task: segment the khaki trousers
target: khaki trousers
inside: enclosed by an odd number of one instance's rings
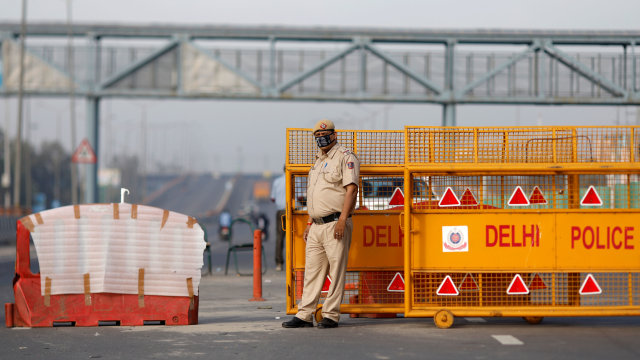
[[[298,312],[295,316],[306,321],[313,321],[313,314],[316,309],[327,274],[329,274],[332,282],[324,302],[322,309],[323,318],[328,318],[338,322],[340,317],[340,307],[344,293],[345,277],[353,226],[351,217],[346,222],[344,237],[338,241],[334,237],[334,229],[337,221],[320,225],[312,224],[307,239],[305,254],[305,267],[303,292],[301,301],[298,305]]]

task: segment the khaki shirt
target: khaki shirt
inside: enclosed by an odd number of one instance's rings
[[[311,218],[320,218],[336,212],[341,212],[343,207],[346,191],[345,186],[353,183],[358,186],[360,164],[357,156],[348,149],[341,145],[336,143],[326,155],[320,150],[316,156],[317,158],[315,164],[311,167],[308,177],[307,199],[308,213]]]

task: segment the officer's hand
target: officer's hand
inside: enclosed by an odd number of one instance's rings
[[[312,225],[310,224],[308,225],[307,225],[305,230],[304,233],[303,238],[306,244],[307,240],[308,234]]]
[[[340,240],[343,238],[346,225],[346,220],[343,220],[339,219],[336,223],[336,225],[334,229],[334,237],[335,239]]]

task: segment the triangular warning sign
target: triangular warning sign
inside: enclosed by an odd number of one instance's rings
[[[459,206],[460,202],[453,190],[452,191],[451,187],[447,187],[443,195],[438,204],[441,207],[452,207]]]
[[[396,187],[389,201],[388,205],[393,206],[403,206],[404,204],[404,195],[402,191],[399,187]]]
[[[538,273],[535,273],[531,281],[528,286],[529,290],[540,290],[545,289],[547,288],[546,284],[543,280]]]
[[[95,164],[97,160],[96,156],[94,151],[88,141],[85,137],[72,156],[71,160],[74,163]]]
[[[322,293],[326,293],[328,292],[332,282],[332,279],[327,274],[327,276],[324,283],[321,291]]]
[[[594,186],[590,185],[587,191],[581,200],[580,204],[584,206],[602,206],[603,204],[602,200],[599,195]]]
[[[510,284],[507,290],[507,294],[510,295],[522,295],[529,294],[529,290],[525,284],[522,278],[519,274],[516,274]]]
[[[516,186],[508,202],[509,207],[510,206],[527,206],[531,204],[525,195],[523,190],[520,186]]]
[[[449,275],[447,275],[438,288],[436,292],[437,295],[446,296],[455,296],[459,295],[458,289],[457,289]]]
[[[530,194],[529,199],[530,204],[547,204],[547,200],[546,199],[541,191],[537,185],[533,189],[532,193]]]
[[[592,274],[588,274],[585,279],[579,291],[580,296],[581,295],[592,295],[601,294],[602,290]]]
[[[479,288],[475,280],[471,274],[467,273],[465,275],[458,288],[461,291],[475,291],[479,290]]]
[[[462,206],[477,206],[478,202],[474,195],[469,188],[466,188],[461,198],[460,197],[460,202]]]
[[[387,291],[392,292],[404,292],[405,288],[405,285],[404,280],[400,272],[397,272],[389,284],[387,288]]]

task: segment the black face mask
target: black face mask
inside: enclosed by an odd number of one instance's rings
[[[331,135],[333,134],[329,134],[324,136],[315,137],[316,142],[318,146],[318,147],[323,148],[329,145],[335,141],[335,140],[331,141]]]

